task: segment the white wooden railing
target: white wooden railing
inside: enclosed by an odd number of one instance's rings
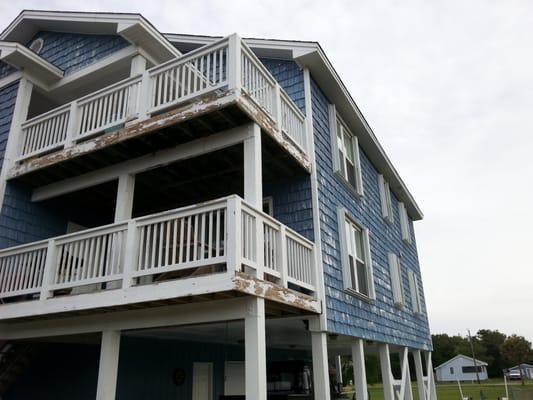
[[[39,298],[43,300],[65,294],[72,295],[149,284],[156,281],[179,278],[183,279],[202,268],[215,267],[206,273],[226,272],[230,274],[250,268],[261,278],[268,275],[283,286],[309,293],[315,292],[315,272],[313,252],[313,243],[266,214],[252,207],[237,196],[231,196],[209,202],[134,219],[0,251],[0,299],[10,298],[13,302]],[[182,275],[175,276],[177,271],[183,271]]]
[[[153,115],[217,90],[236,90],[256,103],[272,120],[283,135],[303,151],[307,152],[305,117],[267,69],[244,42],[236,34],[216,42],[202,47],[184,55],[152,68],[137,76],[126,79],[26,121],[20,125],[22,137],[19,152],[19,162],[67,147],[73,146],[79,141],[117,129],[129,121],[146,119]]]

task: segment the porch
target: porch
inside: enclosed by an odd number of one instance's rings
[[[128,309],[149,306],[250,295],[257,296],[306,312],[319,313],[322,308],[316,294],[316,273],[313,243],[265,213],[235,195],[202,203],[118,222],[0,251],[0,298],[4,304],[0,305],[1,319],[34,318],[48,314],[65,313],[72,315],[116,309]]]
[[[24,100],[20,107],[20,120],[11,136],[15,138],[10,146],[11,165],[7,178],[22,178],[31,182],[49,183],[61,177],[65,178],[155,151],[191,141],[224,129],[230,129],[251,120],[258,124],[283,153],[305,169],[309,169],[308,139],[305,117],[300,110],[257,57],[236,34],[159,65],[149,68],[146,60],[140,55],[132,58],[130,76],[100,89],[100,81],[93,83],[98,89],[62,105],[66,95],[61,92],[59,98],[50,99],[38,91],[28,82],[21,86]],[[61,103],[57,108],[48,109],[46,105]],[[91,85],[79,92],[85,94]],[[115,76],[124,77],[124,70]]]

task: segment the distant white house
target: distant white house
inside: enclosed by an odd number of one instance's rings
[[[509,371],[520,371],[520,369],[522,369],[522,373],[525,379],[533,379],[533,365],[524,363],[513,367],[509,368]]]
[[[458,355],[438,366],[435,368],[436,376],[436,380],[440,382],[459,381],[473,381],[477,379],[476,372],[476,366],[480,381],[488,379],[487,370],[487,363],[480,360],[474,360],[473,358],[463,355]]]

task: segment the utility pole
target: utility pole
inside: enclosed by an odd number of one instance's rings
[[[480,383],[479,374],[477,366],[477,362],[474,349],[473,341],[471,335],[470,330],[467,330],[470,344],[471,348],[472,356],[474,362],[474,366],[476,374],[477,382],[479,386]]]

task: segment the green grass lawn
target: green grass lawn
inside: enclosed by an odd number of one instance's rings
[[[463,396],[471,398],[474,400],[481,400],[480,390],[482,391],[485,400],[497,400],[498,398],[505,397],[505,387],[502,380],[491,380],[483,382],[479,385],[470,383],[462,383]],[[511,400],[533,400],[533,381],[526,382],[526,386],[521,386],[521,382],[512,381],[509,385],[509,396]],[[437,384],[437,394],[438,400],[461,400],[459,389],[457,383],[453,384]],[[369,385],[370,400],[384,400],[383,392],[381,383],[373,385]],[[418,399],[418,394],[416,382],[412,382],[414,400]],[[353,389],[346,387],[347,392],[353,392]]]

